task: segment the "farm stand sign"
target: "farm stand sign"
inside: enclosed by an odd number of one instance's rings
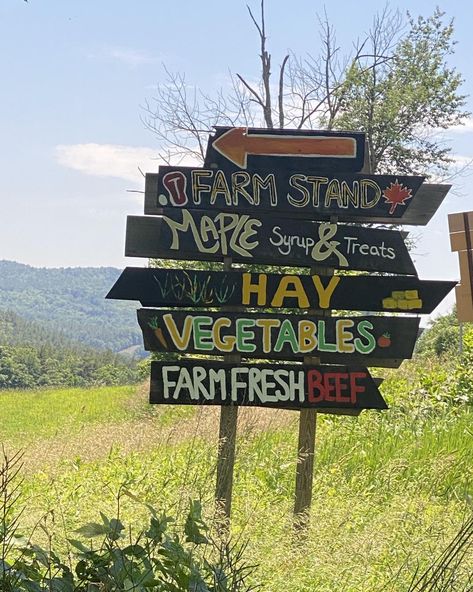
[[[317,264],[339,269],[378,271],[417,275],[400,231],[382,230],[324,222],[320,223],[302,220],[292,220],[270,216],[251,216],[245,214],[183,210],[167,210],[162,217],[128,217],[125,255],[129,256],[220,261],[227,256],[238,262],[301,266],[313,266]]]
[[[248,313],[221,313],[207,312],[200,314],[184,311],[161,311],[150,309],[139,309],[138,320],[143,333],[145,350],[160,352],[182,352],[213,355],[236,353],[246,357],[258,358],[301,359],[305,356],[318,356],[324,364],[346,362],[371,364],[369,360],[411,358],[420,319],[378,316],[349,318],[341,317],[322,317],[315,315],[280,315]]]
[[[299,409],[305,407],[310,407],[320,410],[340,409],[359,410],[368,408],[383,409],[387,407],[367,369],[362,367],[330,366],[274,365],[252,365],[244,364],[234,365],[218,362],[195,361],[189,362],[151,362],[151,399],[151,403],[222,405],[242,405]]]
[[[147,174],[145,193],[145,214],[160,214],[160,208],[172,206],[182,208],[246,212],[259,214],[266,211],[280,215],[287,213],[294,217],[302,217],[306,219],[321,219],[336,215],[341,220],[381,218],[392,223],[400,220],[424,180],[424,177],[377,175],[343,175],[338,173],[333,175],[314,175],[276,170],[264,173],[251,173],[239,170],[226,175],[222,170],[161,166],[158,175]]]
[[[243,307],[319,309],[358,310],[365,311],[431,313],[456,283],[451,281],[423,281],[411,276],[335,276],[272,274],[231,271],[223,272],[157,268],[140,268],[126,267],[106,298],[118,299],[139,300],[143,306],[156,307],[168,306],[189,307],[212,307],[225,305]]]

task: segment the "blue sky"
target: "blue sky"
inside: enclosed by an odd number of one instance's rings
[[[256,80],[259,69],[257,36],[250,22],[244,0],[218,1],[214,0],[161,2],[144,0],[0,0],[0,39],[2,90],[0,94],[1,182],[0,259],[10,259],[37,266],[106,266],[145,265],[146,261],[123,258],[125,215],[142,213],[142,198],[128,191],[144,189],[137,166],[146,171],[157,170],[158,141],[141,123],[144,101],[152,98],[156,84],[164,80],[162,63],[173,71],[185,72],[189,83],[207,89],[228,85],[228,69]],[[421,277],[439,279],[458,278],[456,255],[449,253],[447,213],[473,209],[468,189],[473,177],[466,176],[455,181],[455,189],[427,228],[414,231],[420,236],[415,259]],[[317,10],[323,10],[322,2],[267,0],[268,42],[275,66],[280,63],[288,48],[300,54],[317,51]],[[339,44],[346,48],[363,35],[381,4],[371,1],[327,3],[326,10],[337,31]],[[457,47],[451,62],[465,77],[464,92],[472,95],[473,77],[472,3],[450,0],[443,9],[455,20]],[[473,158],[473,125],[471,121],[464,131],[448,133],[455,154],[464,159]],[[433,13],[436,3],[414,0],[392,3],[390,7],[425,15]],[[260,2],[249,0],[256,13]],[[473,112],[473,99],[467,104]]]

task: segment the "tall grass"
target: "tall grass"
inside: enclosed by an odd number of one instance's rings
[[[271,592],[327,591],[370,592],[384,589],[398,592],[410,590],[413,573],[422,574],[454,536],[469,510],[468,500],[473,491],[473,408],[450,400],[442,366],[416,368],[415,364],[406,364],[401,372],[388,374],[382,389],[392,408],[387,412],[364,412],[359,418],[318,416],[313,506],[309,531],[301,540],[295,539],[291,526],[297,440],[297,412],[242,409],[235,470],[232,527],[233,539],[248,542],[247,555],[260,566],[253,577]],[[27,472],[22,490],[29,500],[28,513],[22,519],[32,523],[45,512],[53,510],[59,538],[78,525],[95,520],[98,510],[113,516],[118,488],[125,486],[142,504],[126,499],[121,510],[123,519],[139,527],[146,521],[146,503],[182,518],[190,498],[200,498],[207,512],[207,519],[212,522],[219,410],[203,408],[193,412],[170,408],[147,411],[146,394],[124,390],[118,398],[101,396],[102,414],[86,416],[92,419],[77,436],[82,446],[59,458],[60,468],[38,463]],[[30,441],[37,455],[58,437],[52,432],[30,430]],[[62,410],[63,398],[45,395],[43,412],[66,418]],[[76,423],[64,427],[72,440],[77,433]],[[464,564],[473,571],[471,555]],[[109,438],[110,417],[116,418]],[[12,441],[20,441],[9,427]]]

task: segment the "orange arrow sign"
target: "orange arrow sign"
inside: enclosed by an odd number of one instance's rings
[[[346,137],[316,136],[266,134],[248,134],[246,128],[232,128],[213,141],[213,147],[226,158],[241,168],[247,168],[247,155],[293,157],[352,158],[356,157],[356,142],[354,138]]]

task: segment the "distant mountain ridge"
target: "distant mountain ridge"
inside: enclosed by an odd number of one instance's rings
[[[139,303],[105,300],[105,296],[122,271],[114,267],[42,268],[37,268],[12,261],[2,260],[0,264],[0,310],[13,312],[24,319],[32,320],[35,324],[60,334],[68,341],[80,343],[98,349],[108,349],[115,352],[142,345],[142,338],[136,319],[136,309]]]

